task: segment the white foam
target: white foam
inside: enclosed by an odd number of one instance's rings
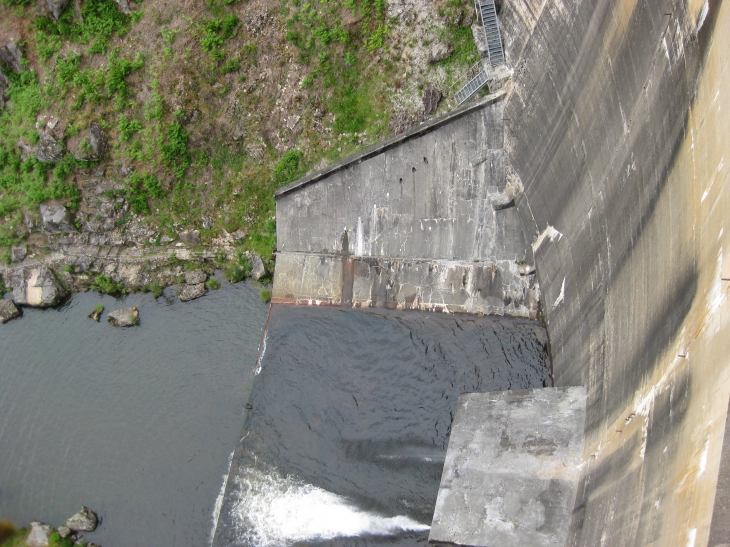
[[[235,450],[231,452],[231,453],[228,459],[227,472],[222,477],[222,484],[220,492],[216,499],[212,516],[213,524],[209,540],[209,545],[212,546],[217,528],[218,523],[221,510],[227,485],[233,458]]]
[[[236,525],[240,542],[259,547],[280,547],[290,545],[296,542],[366,535],[394,535],[405,532],[426,531],[431,528],[405,516],[385,517],[359,509],[346,498],[312,485],[288,477],[283,479],[274,472],[269,474],[255,469],[247,469],[244,475],[236,478],[236,483],[239,488],[239,498],[236,502],[233,511],[237,518]]]

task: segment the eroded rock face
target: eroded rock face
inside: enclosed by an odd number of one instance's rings
[[[185,272],[185,280],[187,284],[199,284],[204,283],[207,279],[207,275],[204,271],[200,270],[192,271]]]
[[[192,244],[200,244],[200,234],[199,230],[187,230],[179,233],[178,235],[181,240],[187,243]]]
[[[65,526],[73,531],[93,532],[96,528],[98,524],[98,519],[96,514],[88,508],[84,506],[82,506],[81,510],[66,521]]]
[[[428,116],[436,112],[437,109],[442,96],[441,92],[430,83],[424,90],[423,96],[422,98],[424,106],[424,115]]]
[[[11,262],[15,263],[20,262],[26,258],[27,254],[27,247],[23,246],[11,246]]]
[[[116,327],[129,327],[137,325],[139,321],[139,310],[135,307],[128,308],[125,308],[108,313],[108,322]],[[70,528],[75,529],[70,526]]]
[[[64,154],[64,148],[50,135],[43,133],[40,134],[38,143],[30,149],[30,153],[39,161],[45,163],[55,163],[61,160]]]
[[[13,72],[20,72],[23,70],[22,61],[22,53],[16,44],[10,44],[0,48],[0,64],[4,65]]]
[[[19,316],[20,316],[20,311],[14,303],[10,300],[0,299],[0,324],[3,324]]]
[[[454,49],[452,45],[444,43],[436,43],[432,48],[429,55],[429,63],[437,63],[442,61],[446,59],[453,53]]]
[[[26,540],[26,545],[29,547],[47,547],[50,543],[49,537],[53,532],[53,527],[36,521],[30,523],[30,532]]]
[[[44,230],[52,233],[75,232],[76,228],[67,209],[58,202],[52,201],[40,205],[40,210],[41,222]]]
[[[187,284],[183,285],[179,293],[180,300],[184,302],[192,300],[203,296],[206,292],[205,283],[199,283],[197,284]]]
[[[123,13],[127,15],[129,15],[130,11],[129,7],[128,0],[115,0],[115,1],[119,6],[119,10]]]
[[[7,95],[6,91],[9,86],[9,81],[0,69],[0,112],[4,108],[5,102]]]
[[[58,21],[62,13],[68,4],[70,0],[46,0],[46,3],[50,12],[51,16],[54,20],[54,21]]]
[[[25,305],[33,307],[50,307],[59,304],[68,294],[66,288],[60,283],[51,270],[44,266],[32,267],[11,272],[8,276],[6,283],[13,291],[13,297],[16,304]]]

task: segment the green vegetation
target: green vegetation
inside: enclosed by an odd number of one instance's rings
[[[125,292],[125,288],[123,284],[117,283],[110,278],[102,274],[98,274],[94,279],[91,285],[91,289],[101,293],[115,296],[123,294]]]
[[[409,106],[419,101],[420,88],[445,71],[447,83],[477,59],[469,28],[455,23],[389,20],[385,0],[280,0],[263,20],[255,4],[231,0],[206,0],[199,15],[185,14],[161,0],[144,0],[141,9],[124,16],[114,0],[83,0],[80,20],[70,3],[57,23],[44,16],[31,0],[0,0],[0,18],[10,27],[22,29],[25,70],[7,74],[9,107],[0,111],[0,260],[8,260],[9,248],[30,238],[22,214],[37,213],[38,203],[55,198],[82,217],[101,219],[97,196],[88,182],[94,170],[105,171],[105,194],[127,212],[116,215],[117,230],[124,231],[131,220],[142,222],[159,235],[175,238],[182,229],[199,229],[202,244],[240,229],[249,235],[236,243],[236,259],[216,261],[228,280],[241,280],[251,273],[244,252],[256,251],[271,269],[276,242],[274,191],[326,163],[337,160],[391,134],[390,125],[404,109],[393,98],[412,84]],[[32,156],[40,138],[35,126],[39,115],[56,116],[61,122],[53,134],[65,151],[59,163],[43,163]],[[432,40],[442,40],[454,46],[454,54],[437,66],[414,67],[414,46],[427,47],[424,28]],[[462,0],[436,0],[433,8],[443,20],[459,20],[459,13],[474,7]],[[90,123],[100,123],[109,143],[104,158],[91,159]],[[104,293],[121,289],[102,276],[94,281]],[[148,286],[148,291],[161,295],[161,287]]]
[[[217,279],[213,277],[211,277],[205,284],[208,289],[214,290],[218,290],[222,287],[221,286]]]
[[[104,306],[100,304],[95,307],[95,311],[98,313],[102,313],[104,309]]]
[[[145,292],[151,292],[155,299],[159,298],[163,293],[164,289],[158,281],[154,280],[146,286],[144,288]]]
[[[27,538],[30,530],[26,529],[17,530],[8,526],[8,530],[0,530],[0,533],[7,531],[7,534],[2,534],[3,537],[0,537],[0,547],[25,547]],[[56,530],[49,537],[49,547],[71,547],[75,545],[82,547],[89,545],[85,541],[75,544],[70,538],[62,539]],[[1,1],[8,1],[6,0],[0,0]]]
[[[268,290],[262,290],[260,293],[260,299],[264,302],[269,303],[271,299],[271,292]]]

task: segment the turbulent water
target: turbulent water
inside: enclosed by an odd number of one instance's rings
[[[410,312],[397,312],[273,306],[262,356],[257,367],[243,439],[232,458],[231,471],[221,493],[214,544],[264,547],[304,545],[405,545],[426,544],[456,403],[459,393],[550,386],[546,330],[533,321]]]
[[[255,288],[244,284],[229,286],[192,302],[182,303],[171,293],[155,301],[150,295],[130,295],[122,302],[92,293],[77,295],[59,310],[25,310],[23,317],[0,326],[0,516],[23,526],[35,518],[58,526],[84,504],[97,511],[103,520],[97,531],[87,536],[92,542],[113,547],[142,546],[202,546],[208,544],[217,495],[228,469],[231,450],[239,442],[245,404],[248,397],[267,310]],[[99,324],[86,317],[101,302],[108,311],[133,304],[140,308],[141,326],[117,330],[106,322],[106,313]]]

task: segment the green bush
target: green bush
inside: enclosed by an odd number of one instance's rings
[[[178,179],[182,179],[186,169],[191,165],[191,157],[187,147],[188,143],[188,135],[184,128],[177,122],[172,122],[167,128],[166,134],[167,138],[161,149],[163,159],[166,165],[172,169]]]
[[[286,184],[300,178],[305,172],[303,164],[303,152],[296,150],[290,150],[285,152],[282,158],[276,165],[274,169],[274,173],[275,181],[279,184]]]
[[[152,294],[155,299],[163,294],[164,289],[161,285],[158,280],[154,280],[145,287],[145,291],[153,293]]]
[[[271,299],[271,292],[268,290],[262,290],[260,293],[260,299],[264,302],[269,303]]]
[[[118,295],[123,294],[125,291],[124,286],[120,283],[116,283],[110,278],[102,274],[98,274],[95,278],[91,286],[91,289],[103,294]]]
[[[211,277],[206,283],[206,287],[212,290],[218,290],[222,287],[221,286],[217,279],[213,277]]]

